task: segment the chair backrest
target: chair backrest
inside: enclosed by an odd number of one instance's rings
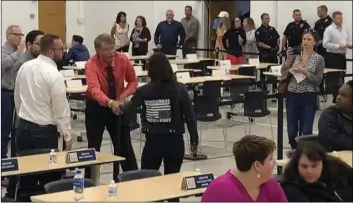
[[[238,73],[239,75],[252,76],[256,76],[255,74],[256,66],[241,66],[240,68],[239,66]]]
[[[189,60],[197,60],[198,59],[197,54],[186,54],[186,59]]]
[[[266,95],[264,91],[249,91],[244,94],[244,116],[257,114],[261,114],[267,111],[268,111],[267,102],[266,98],[265,97]]]
[[[176,72],[176,74],[177,80],[188,79],[190,78],[190,73],[188,72]]]
[[[202,90],[198,96],[197,95],[197,99],[195,102],[194,106],[197,114],[203,116],[208,116],[210,117],[215,116],[219,114],[219,105],[221,93],[221,89],[222,81],[207,81],[203,83]]]
[[[119,174],[118,177],[118,181],[121,182],[136,180],[141,179],[155,177],[163,175],[157,170],[141,169],[143,170],[137,170],[127,171]]]
[[[222,76],[220,77],[224,76],[227,76],[227,70],[222,68],[219,69],[213,70],[212,71],[212,76]]]
[[[297,143],[304,141],[318,141],[319,137],[318,139],[318,135],[303,135],[301,136],[297,136],[295,139]]]
[[[248,79],[232,79],[230,83],[230,99],[236,101],[243,101],[244,99],[244,94],[247,92],[249,92],[250,80]]]
[[[63,179],[55,181],[46,184],[44,185],[44,189],[46,193],[54,193],[59,192],[72,190],[73,188],[73,180],[71,179]],[[84,187],[86,188],[95,186],[95,184],[92,180],[88,179],[84,179]]]

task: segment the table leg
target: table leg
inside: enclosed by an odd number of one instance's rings
[[[277,94],[278,104],[277,129],[277,160],[279,160],[283,159],[283,113],[284,107],[283,100],[283,96],[282,92]],[[277,166],[277,174],[281,174],[282,170],[282,166]]]
[[[97,185],[100,185],[100,165],[93,165],[95,166],[91,166],[91,178],[93,182]]]

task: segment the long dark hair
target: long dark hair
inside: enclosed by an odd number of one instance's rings
[[[346,163],[339,159],[329,155],[327,153],[321,145],[316,141],[303,141],[298,144],[298,146],[291,159],[287,165],[284,171],[284,182],[291,181],[298,181],[303,182],[304,180],[300,175],[298,169],[300,156],[301,157],[304,153],[310,161],[322,161],[322,170],[321,175],[318,181],[326,184],[327,185],[344,185],[348,183],[347,179],[349,179],[344,175],[339,172],[349,173],[348,174],[352,173],[352,168],[346,164]]]
[[[149,58],[147,67],[148,69],[148,75],[153,83],[160,83],[174,85],[178,82],[176,82],[176,77],[173,71],[170,63],[168,59],[163,53],[159,52],[158,52],[156,53],[155,53]]]
[[[116,23],[119,24],[121,21],[121,16],[125,16],[126,18],[126,13],[122,11],[120,11],[117,15],[116,19]],[[126,23],[126,19],[125,22],[123,23]]]

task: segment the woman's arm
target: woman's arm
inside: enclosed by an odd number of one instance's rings
[[[308,71],[305,73],[304,74],[306,77],[308,82],[313,85],[315,86],[319,86],[320,85],[323,78],[324,69],[325,67],[325,63],[324,59],[321,55],[317,56],[319,57],[318,62],[315,68],[315,74],[313,74]]]
[[[116,32],[117,26],[115,23],[114,24],[111,29],[111,35],[114,39],[116,37],[114,36]]]
[[[134,28],[131,33],[130,37],[130,41],[133,43],[134,43],[134,39],[133,36],[135,32],[135,29],[137,28]]]
[[[287,58],[281,68],[281,72],[282,76],[284,76],[288,74],[289,70],[292,66],[293,65],[296,58],[296,56],[292,55],[287,55]]]
[[[255,30],[251,30],[250,33],[251,34],[247,37],[246,44],[251,45],[256,42],[255,34]]]
[[[147,27],[144,27],[141,32],[143,33],[141,33],[142,37],[141,41],[143,42],[147,42],[146,43],[150,41],[151,40],[151,36],[150,31]]]

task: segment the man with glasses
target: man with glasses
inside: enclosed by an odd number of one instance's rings
[[[15,69],[14,64],[19,60],[19,56],[23,53],[25,47],[24,43],[20,43],[23,36],[21,29],[18,25],[10,25],[6,30],[6,37],[7,40],[3,47],[2,45],[1,55],[2,53],[1,60],[1,158],[7,158],[7,149],[9,140],[9,136],[12,130],[13,120],[14,100],[13,96],[14,88],[14,84],[16,76],[18,69]]]
[[[100,34],[94,41],[94,45],[96,52],[87,62],[85,68],[87,85],[88,85],[86,93],[87,97],[85,116],[85,124],[88,143],[88,148],[95,148],[96,151],[100,151],[104,131],[107,130],[114,146],[114,154],[120,156],[125,157],[126,160],[122,162],[122,169],[125,171],[137,169],[137,161],[132,146],[130,134],[130,122],[128,115],[122,115],[122,111],[121,106],[128,97],[134,93],[138,85],[136,74],[133,65],[126,55],[115,51],[115,40],[108,34]],[[115,181],[119,172],[119,163],[115,162],[113,170],[113,177]],[[90,179],[90,168],[86,168],[85,176]],[[124,80],[128,84],[124,88]]]

